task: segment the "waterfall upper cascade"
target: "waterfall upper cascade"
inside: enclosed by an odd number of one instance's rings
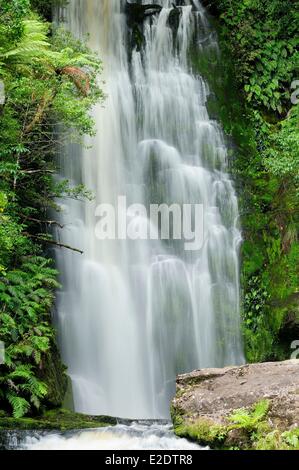
[[[66,13],[67,26],[79,38],[89,33],[91,47],[98,52],[103,61],[103,86],[107,98],[104,105],[98,105],[93,112],[98,132],[90,149],[83,150],[70,144],[68,155],[61,160],[61,177],[67,178],[75,184],[82,183],[95,193],[93,202],[65,201],[60,220],[65,227],[59,234],[60,240],[83,251],[83,255],[69,251],[57,251],[57,259],[63,287],[57,296],[57,323],[62,354],[71,376],[76,410],[87,414],[103,414],[129,418],[169,418],[169,400],[174,392],[176,375],[193,369],[238,364],[243,362],[240,328],[239,270],[238,255],[241,237],[238,221],[238,205],[234,188],[227,169],[227,149],[221,128],[217,122],[209,118],[206,105],[210,90],[204,79],[192,73],[188,58],[190,46],[206,53],[216,53],[217,43],[211,31],[204,9],[198,0],[147,0],[138,3],[162,5],[161,11],[145,19],[143,26],[144,43],[132,49],[129,45],[124,0],[70,0]],[[204,243],[199,251],[185,251],[181,240],[98,240],[95,233],[97,223],[96,208],[101,202],[117,205],[118,196],[126,196],[128,204],[204,204]],[[127,214],[131,223],[148,225],[149,221],[138,214]],[[180,10],[175,31],[170,21],[174,5]]]

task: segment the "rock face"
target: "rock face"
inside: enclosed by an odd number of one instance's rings
[[[43,381],[47,386],[48,391],[46,396],[44,400],[44,403],[49,409],[59,407],[62,405],[67,389],[68,382],[68,378],[66,374],[66,367],[63,365],[58,348],[55,342],[53,340],[49,353],[44,357],[43,362],[43,367],[38,371],[38,375],[39,379]]]
[[[253,364],[236,367],[229,367],[222,369],[206,369],[179,376],[177,380],[177,392],[172,404],[172,413],[175,429],[178,435],[195,439],[204,444],[208,444],[214,447],[227,447],[235,445],[241,448],[251,448],[255,446],[252,442],[253,433],[258,434],[264,439],[271,431],[280,435],[284,432],[289,431],[299,436],[299,360],[290,360],[285,362]],[[234,418],[236,411],[241,409],[244,416]],[[265,411],[255,411],[255,406],[260,403],[259,408]]]

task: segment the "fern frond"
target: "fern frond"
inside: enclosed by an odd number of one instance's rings
[[[8,401],[12,407],[13,411],[13,417],[16,418],[20,418],[24,416],[29,410],[30,406],[29,402],[25,399],[13,394],[9,392],[5,394]]]
[[[269,400],[262,400],[256,404],[250,411],[244,408],[237,410],[229,417],[229,421],[231,421],[234,425],[234,427],[239,428],[247,429],[251,430],[256,428],[267,414],[269,409],[270,404]]]
[[[270,404],[269,400],[262,400],[256,404],[253,410],[252,415],[253,418],[258,421],[264,418],[267,414],[269,410]]]
[[[9,373],[7,377],[12,380],[16,379],[20,379],[29,380],[32,376],[32,366],[28,365],[20,365],[13,371]]]
[[[32,20],[23,20],[23,37],[14,49],[0,53],[0,57],[3,60],[12,59],[16,60],[21,63],[25,63],[29,61],[34,57],[37,58],[45,55],[50,47],[50,44],[47,37],[48,27],[46,24],[38,20],[30,19]]]

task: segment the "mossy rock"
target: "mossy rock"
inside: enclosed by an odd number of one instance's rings
[[[80,429],[97,428],[117,425],[117,419],[112,417],[102,416],[90,416],[72,412],[64,409],[55,409],[45,412],[41,417],[27,417],[16,419],[11,417],[0,415],[0,430],[51,430],[64,431]]]
[[[191,421],[187,423],[185,422],[180,425],[175,427],[175,432],[177,436],[191,440],[196,442],[201,445],[208,446],[214,449],[219,449],[223,448],[225,440],[227,436],[228,432],[227,428],[225,426],[217,425],[214,422],[204,418],[198,418],[197,420]]]
[[[44,403],[47,407],[51,408],[56,407],[61,407],[63,403],[67,390],[68,382],[68,378],[66,374],[66,366],[62,363],[59,351],[56,343],[52,340],[51,347],[49,353],[44,356],[42,367],[38,372],[38,378],[46,384],[47,388],[47,394]]]

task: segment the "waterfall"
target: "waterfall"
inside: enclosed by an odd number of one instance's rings
[[[66,13],[67,26],[79,38],[89,33],[90,46],[99,53],[103,61],[102,85],[107,99],[93,110],[97,131],[97,136],[86,143],[93,148],[80,149],[77,145],[70,145],[66,156],[61,159],[61,176],[76,184],[82,183],[94,192],[95,198],[92,202],[69,200],[62,203],[61,222],[65,227],[57,235],[62,242],[84,251],[83,255],[70,251],[57,251],[57,261],[61,276],[62,289],[57,296],[57,325],[61,350],[71,378],[76,410],[88,414],[103,414],[129,418],[169,418],[169,401],[174,393],[176,375],[198,368],[240,364],[243,360],[240,326],[239,271],[239,250],[241,235],[238,223],[238,203],[233,184],[228,174],[227,150],[221,126],[209,117],[206,105],[210,90],[204,79],[192,73],[188,58],[189,46],[197,47],[198,54],[218,49],[205,13],[199,1],[147,0],[138,3],[161,5],[162,10],[146,18],[142,27],[143,42],[141,46],[129,47],[128,30],[123,0],[70,0]],[[152,204],[202,204],[204,209],[203,224],[203,243],[200,250],[186,251],[182,240],[115,239],[99,240],[96,235],[98,204],[117,204],[120,196],[126,196],[128,205],[137,204],[148,207]],[[147,228],[151,222],[144,215],[135,213],[127,214],[119,207],[119,216]],[[172,26],[174,3],[179,11],[176,28]]]

